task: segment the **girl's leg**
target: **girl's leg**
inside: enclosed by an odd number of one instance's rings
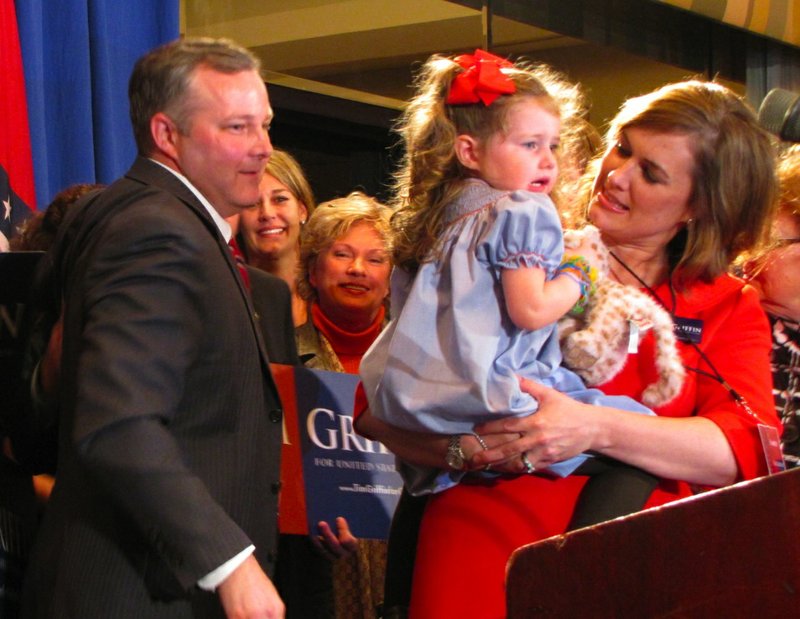
[[[637,468],[617,461],[600,457],[591,457],[574,472],[578,475],[588,475],[589,479],[580,494],[571,520],[568,526],[568,531],[596,524],[641,510],[658,484],[656,477]]]

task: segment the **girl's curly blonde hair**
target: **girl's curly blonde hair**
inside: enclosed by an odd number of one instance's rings
[[[584,100],[578,86],[571,84],[548,66],[520,62],[500,70],[515,83],[516,90],[513,94],[503,95],[487,106],[482,103],[463,105],[448,105],[446,101],[453,78],[464,69],[452,58],[435,54],[425,63],[415,79],[416,95],[412,98],[395,127],[406,151],[394,180],[394,206],[397,210],[393,218],[395,264],[414,273],[424,260],[429,260],[444,227],[443,207],[455,198],[470,172],[458,162],[454,147],[457,136],[466,134],[482,141],[498,131],[505,131],[509,109],[521,100],[535,98],[546,110],[562,118],[562,142],[569,142],[569,131],[578,124],[573,121],[584,113]]]

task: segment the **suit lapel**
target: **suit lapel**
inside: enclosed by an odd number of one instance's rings
[[[203,223],[216,242],[232,276],[236,282],[247,309],[252,330],[257,340],[259,351],[264,365],[268,367],[269,360],[256,318],[249,292],[245,287],[231,251],[221,234],[218,227],[204,206],[187,186],[176,176],[158,164],[148,159],[142,157],[138,157],[126,176],[132,180],[149,185],[153,185],[173,195],[188,207]]]

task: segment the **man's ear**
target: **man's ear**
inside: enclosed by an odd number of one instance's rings
[[[150,121],[150,128],[152,137],[157,150],[162,152],[171,159],[177,159],[177,142],[179,134],[177,126],[171,118],[162,112],[155,113]]]
[[[465,134],[461,134],[456,137],[454,148],[456,156],[460,163],[466,168],[472,170],[479,170],[479,142],[472,136]]]

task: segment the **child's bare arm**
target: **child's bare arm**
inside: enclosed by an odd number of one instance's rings
[[[515,269],[503,269],[502,274],[502,287],[509,315],[516,326],[522,329],[535,330],[555,322],[570,310],[580,298],[581,288],[575,280],[565,275],[559,275],[548,281],[543,269],[535,267],[523,267]]]

